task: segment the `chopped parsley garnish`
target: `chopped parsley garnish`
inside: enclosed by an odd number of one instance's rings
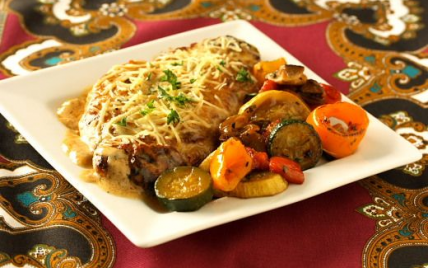
[[[237,74],[236,79],[236,80],[240,82],[244,82],[251,81],[250,75],[248,71],[247,70],[242,68]]]
[[[188,97],[184,94],[183,93],[179,93],[178,96],[171,96],[166,90],[159,86],[158,85],[158,89],[160,93],[160,98],[162,98],[169,101],[177,103],[179,106],[183,106],[187,103],[189,102],[193,102],[194,100]]]
[[[162,82],[166,82],[165,81],[170,83],[172,87],[173,90],[176,90],[180,88],[181,86],[181,82],[177,81],[177,76],[170,70],[165,70],[163,71],[165,75],[160,78],[161,83]]]
[[[149,101],[147,104],[146,104],[148,108],[153,109],[155,108],[154,104],[154,100]]]
[[[180,93],[178,96],[174,97],[174,100],[178,105],[183,106],[187,103],[189,102],[193,102],[193,100],[185,95],[186,94]]]
[[[223,72],[223,70],[220,66],[225,67],[226,63],[224,60],[221,60],[219,64],[219,65],[221,65],[216,67],[217,69],[218,70],[222,72]]]
[[[159,86],[158,87],[160,94],[160,98],[177,103],[179,106],[183,106],[187,104],[185,103],[192,102],[193,102],[193,99],[190,98],[185,95],[186,94],[181,93],[176,96],[175,97],[168,94],[168,92],[166,92],[166,90]]]
[[[143,109],[140,113],[144,116],[152,112],[154,109],[144,108],[146,109]]]
[[[149,81],[150,81],[152,76],[152,72],[150,72],[147,77],[146,80]]]
[[[192,84],[197,80],[193,78],[191,79],[190,80],[191,85]]]
[[[174,66],[183,66],[183,62],[182,60],[179,64],[179,62],[175,62],[170,65]]]
[[[143,115],[146,115],[152,112],[155,108],[154,104],[154,100],[152,100],[145,105],[148,107],[140,111],[142,112],[139,112]]]
[[[160,86],[158,86],[158,90],[160,93],[160,98],[162,98],[170,101],[174,99],[173,98],[172,96],[168,94],[166,90]]]
[[[179,115],[176,110],[172,109],[171,109],[169,114],[167,116],[167,123],[168,125],[172,123],[175,124],[179,123],[180,121],[180,119]]]
[[[127,125],[127,117],[123,117],[120,121],[115,124],[126,127]]]

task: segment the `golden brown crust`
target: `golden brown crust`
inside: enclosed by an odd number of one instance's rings
[[[192,44],[188,47],[181,47],[160,55],[150,62],[131,61],[126,64],[115,66],[96,83],[88,96],[86,108],[79,125],[82,138],[96,153],[94,159],[94,168],[103,176],[109,176],[109,163],[118,155],[117,150],[99,149],[109,147],[122,150],[128,155],[130,171],[125,177],[129,177],[136,183],[143,186],[154,181],[163,171],[178,165],[197,165],[215,148],[218,135],[218,125],[227,117],[237,112],[246,94],[257,91],[257,86],[249,71],[259,59],[258,51],[252,46],[236,38],[223,36]],[[177,118],[171,119],[174,111]]]

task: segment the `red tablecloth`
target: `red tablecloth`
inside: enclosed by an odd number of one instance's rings
[[[142,249],[135,246],[49,165],[4,118],[0,115],[0,216],[0,264],[28,265],[35,267],[197,267],[423,267],[428,264],[428,177],[426,167],[428,156],[427,109],[428,67],[427,61],[428,19],[426,1],[373,1],[361,3],[357,1],[268,1],[183,1],[176,0],[150,1],[84,1],[75,0],[29,1],[10,0],[0,3],[0,79],[10,77],[131,46],[180,32],[238,18],[248,20],[323,78],[399,133],[422,151],[424,158],[415,163],[368,178],[292,205],[199,232],[152,248]],[[41,195],[33,190],[46,184],[49,192]]]

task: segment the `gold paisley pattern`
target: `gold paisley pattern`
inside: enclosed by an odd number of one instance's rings
[[[18,255],[13,258],[5,254],[0,253],[0,265],[11,264],[17,266],[28,264],[34,267],[42,268],[47,267],[70,268],[75,268],[82,267],[82,263],[81,263],[79,258],[68,256],[67,250],[59,250],[53,247],[46,245],[39,244],[34,246],[28,253],[28,255]]]
[[[374,203],[359,208],[359,211],[365,215],[375,220],[377,224],[376,233],[370,240],[366,246],[363,256],[363,267],[388,267],[388,260],[394,251],[401,248],[411,246],[427,246],[428,236],[428,207],[424,201],[428,198],[428,191],[412,190],[405,189],[393,186],[376,177],[372,177],[363,181],[361,184],[368,190],[373,197]]]
[[[19,243],[14,246],[20,248],[25,252],[12,256],[7,252],[8,248],[0,247],[0,265],[9,263],[14,265],[29,264],[38,267],[79,267],[83,264],[87,267],[100,266],[109,268],[113,265],[115,257],[115,248],[112,238],[102,227],[99,212],[79,193],[70,185],[55,171],[42,169],[27,162],[21,162],[11,161],[0,157],[0,170],[7,171],[10,175],[0,176],[0,207],[8,213],[8,220],[0,217],[0,236],[2,240],[11,243]],[[66,235],[70,241],[75,241],[77,245],[66,245],[74,248],[58,248],[52,245],[42,244],[38,241],[33,245],[26,245],[33,240],[29,236],[34,235],[43,240],[37,233],[50,238],[45,242],[54,241],[59,245],[62,235]],[[78,247],[86,248],[84,264],[78,256],[70,256],[69,250],[75,254],[79,252]],[[27,169],[22,174],[16,171],[20,169]],[[29,250],[25,251],[27,246],[32,246]]]
[[[375,264],[379,267],[388,267],[388,261],[391,257],[391,254],[402,248],[412,246],[428,246],[428,185],[421,189],[409,189],[396,186],[385,181],[380,176],[374,176],[360,182],[361,185],[366,188],[373,197],[374,203],[366,205],[358,209],[359,212],[375,220],[377,224],[376,234],[370,240],[367,244],[363,254],[364,258],[363,261],[364,267],[371,267]],[[380,120],[393,129],[417,148],[423,153],[423,158],[418,161],[396,169],[411,177],[402,177],[408,180],[422,180],[425,169],[428,163],[428,128],[423,122],[415,122],[411,116],[405,111],[397,111],[397,112],[381,116]]]

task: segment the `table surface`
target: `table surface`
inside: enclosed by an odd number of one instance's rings
[[[295,204],[195,233],[152,248],[143,249],[135,246],[37,153],[0,113],[0,266],[59,267],[195,267],[426,267],[428,263],[428,137],[427,125],[428,90],[428,1],[372,1],[361,4],[357,1],[285,1],[276,0],[226,1],[174,0],[130,1],[94,0],[85,2],[76,0],[37,1],[3,0],[0,4],[0,80],[131,46],[200,27],[237,19],[248,20],[307,66],[418,148],[423,154],[422,160],[362,180]]]

